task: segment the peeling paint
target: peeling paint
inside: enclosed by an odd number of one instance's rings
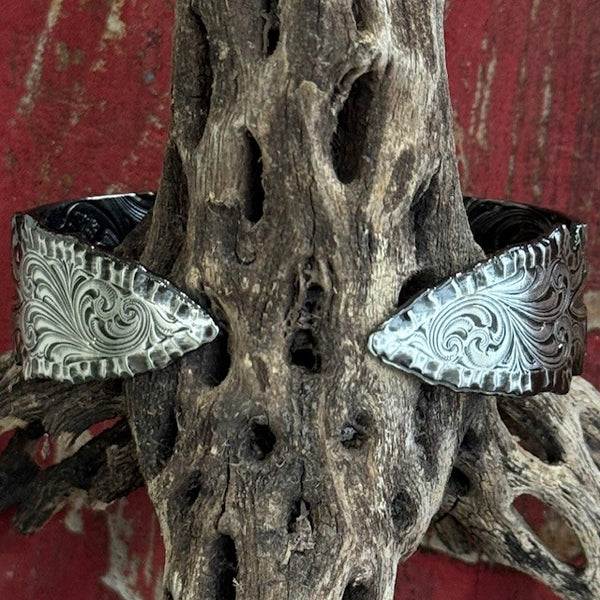
[[[471,116],[469,128],[469,134],[475,137],[480,147],[484,149],[488,149],[487,130],[487,125],[492,85],[494,81],[498,59],[495,45],[491,50],[491,58],[486,67],[483,63],[479,65],[477,82],[474,100],[471,110]],[[489,44],[487,38],[484,38],[481,46],[482,52],[487,52]]]
[[[519,145],[519,129],[521,125],[525,108],[523,104],[522,93],[525,88],[525,84],[527,77],[527,54],[523,53],[520,64],[518,73],[519,95],[515,101],[514,106],[511,133],[511,137],[510,152],[508,160],[506,195],[508,197],[513,197],[513,186],[514,182],[516,158]]]
[[[79,48],[71,49],[65,42],[59,41],[56,45],[55,51],[57,58],[57,71],[65,71],[69,66],[73,65],[77,66],[82,64],[85,56],[85,51]]]
[[[106,41],[110,40],[121,39],[126,36],[126,24],[122,19],[122,12],[125,0],[113,0],[106,22],[105,29],[102,39]]]
[[[95,60],[90,69],[93,72],[106,72],[106,60],[104,59],[98,59],[96,60]]]
[[[550,63],[544,67],[543,80],[543,89],[542,102],[538,134],[538,147],[541,151],[544,149],[547,141],[549,120],[552,103],[552,67]]]
[[[117,502],[115,511],[107,513],[107,520],[109,535],[109,565],[108,572],[101,577],[102,582],[117,594],[123,600],[144,600],[143,596],[136,591],[140,561],[138,557],[131,557],[129,553],[129,543],[133,534],[133,528],[131,523],[124,515],[124,508],[127,503],[124,499]]]
[[[84,497],[82,495],[81,497],[77,497],[71,500],[72,505],[66,513],[62,521],[66,530],[73,534],[80,535],[84,533],[84,525],[82,512],[82,508],[85,503]]]
[[[585,292],[584,299],[587,309],[587,325],[588,331],[600,329],[600,291],[592,290]]]
[[[58,20],[62,6],[62,0],[51,0],[49,9],[46,18],[46,23],[38,39],[30,67],[25,78],[25,93],[21,98],[18,105],[17,113],[26,115],[30,114],[35,104],[35,99],[39,91],[43,68],[43,60],[49,37]]]

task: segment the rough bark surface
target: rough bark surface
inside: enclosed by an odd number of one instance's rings
[[[564,599],[600,598],[600,507],[598,501],[600,494],[599,468],[600,464],[600,393],[582,378],[575,378],[568,397],[547,393],[525,399],[492,401],[480,411],[465,434],[442,508],[426,540],[426,544],[465,560],[489,560],[517,568],[543,580]],[[546,511],[547,522],[541,529],[529,518],[528,510],[535,501]]]
[[[460,439],[465,402],[445,390],[428,388],[385,367],[365,353],[368,333],[395,309],[409,279],[420,286],[464,266],[480,254],[470,238],[458,191],[443,48],[442,2],[404,2],[393,6],[364,0],[359,2],[204,2],[178,2],[174,54],[174,114],[163,182],[143,261],[176,281],[217,316],[224,332],[220,342],[187,357],[171,370],[136,379],[128,388],[128,409],[150,495],[160,516],[167,549],[165,594],[179,598],[392,598],[396,564],[415,549],[440,501]],[[166,249],[165,239],[181,242]]]
[[[119,385],[66,386],[23,382],[8,356],[2,364],[0,418],[4,428],[19,427],[0,459],[0,477],[12,484],[1,489],[0,508],[18,504],[17,525],[31,532],[75,494],[101,504],[146,483],[160,519],[167,552],[164,600],[391,599],[397,563],[416,549],[434,518],[428,544],[465,558],[477,552],[540,577],[566,598],[598,598],[598,573],[598,394],[579,382],[565,399],[549,395],[509,403],[432,388],[383,365],[366,352],[367,335],[415,291],[467,266],[482,255],[470,236],[458,187],[443,48],[443,1],[407,0],[392,5],[375,0],[229,1],[179,0],[176,10],[172,123],[157,204],[151,217],[121,251],[172,280],[212,311],[223,331],[218,340],[159,372]],[[524,493],[537,496],[560,511],[582,544],[587,563],[574,565],[555,557],[515,511],[513,500]],[[46,433],[67,436],[68,456],[46,470],[34,462],[35,444]],[[92,422],[124,417],[91,441],[80,437]]]

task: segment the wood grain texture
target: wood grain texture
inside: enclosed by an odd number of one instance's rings
[[[371,327],[397,306],[399,292],[410,276],[435,279],[464,267],[482,254],[471,238],[458,189],[442,42],[442,8],[439,2],[408,2],[393,8],[374,1],[336,2],[281,3],[278,8],[279,38],[263,34],[272,24],[252,4],[231,0],[226,4],[201,1],[177,4],[173,87],[174,107],[169,146],[180,161],[168,161],[143,261],[161,267],[194,297],[207,303],[225,333],[228,368],[207,385],[210,363],[223,362],[223,349],[217,345],[185,357],[177,369],[135,379],[128,389],[128,410],[150,494],[159,515],[167,552],[165,598],[334,599],[344,597],[392,598],[397,561],[413,552],[438,505],[462,431],[463,401],[444,390],[427,390],[364,354]],[[181,250],[165,258],[164,238],[174,200],[186,205]]]

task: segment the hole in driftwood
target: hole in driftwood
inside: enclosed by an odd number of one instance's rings
[[[272,452],[276,442],[276,437],[268,424],[257,421],[251,423],[248,432],[248,443],[251,455],[257,460],[263,460]]]
[[[304,291],[300,292],[301,287],[298,283],[295,288],[296,292],[295,295],[304,294],[298,313],[297,322],[298,326],[303,329],[308,329],[313,327],[318,324],[319,317],[323,310],[323,305],[324,289],[319,283],[310,282]]]
[[[294,295],[296,299],[294,303],[295,321],[295,331],[292,335],[290,343],[290,359],[291,363],[314,373],[322,371],[321,357],[315,332],[318,328],[323,308],[323,300],[325,291],[322,285],[314,281],[313,261],[309,258],[301,273],[294,283]]]
[[[288,533],[293,533],[298,531],[298,523],[306,518],[312,530],[314,528],[311,515],[311,504],[302,498],[298,498],[292,505],[291,508],[287,528]]]
[[[365,8],[362,0],[354,0],[352,3],[352,14],[354,18],[357,30],[359,31],[364,30],[366,26],[365,13]]]
[[[344,425],[340,434],[340,441],[345,448],[351,449],[360,448],[363,444],[365,438],[364,434],[360,432],[351,424]]]
[[[200,471],[194,471],[189,475],[186,487],[185,488],[185,498],[187,502],[188,506],[192,506],[197,500],[202,489],[202,479]]]
[[[247,179],[247,186],[244,213],[246,219],[252,223],[256,223],[263,217],[265,193],[262,182],[263,167],[262,162],[262,154],[258,143],[249,131],[246,132],[247,145],[249,156],[249,161]]]
[[[510,402],[504,401],[498,401],[498,410],[502,421],[510,433],[517,438],[520,446],[525,450],[548,464],[555,464],[563,461],[563,450],[543,419],[543,415],[537,415],[533,410],[529,410],[524,406],[517,406]]]
[[[435,434],[435,420],[432,418],[437,408],[434,398],[434,390],[432,386],[425,384],[421,384],[418,398],[413,417],[415,434],[415,443],[422,448],[424,456],[427,462],[426,466],[427,476],[431,477],[434,463],[431,459],[436,456],[439,443],[439,436]]]
[[[427,434],[427,414],[432,404],[433,388],[431,385],[425,384],[424,383],[420,385],[420,391],[415,409],[414,415],[415,435],[417,439],[425,437]]]
[[[213,303],[209,297],[201,293],[198,300],[199,304],[215,318],[219,331],[218,335],[211,343],[205,344],[192,353],[186,355],[183,359],[188,367],[194,367],[194,376],[205,386],[213,388],[218,386],[226,379],[231,367],[231,357],[228,344],[229,340],[228,324],[224,318],[223,312],[220,307]]]
[[[342,599],[343,600],[372,600],[376,597],[371,588],[363,583],[351,582],[346,586]]]
[[[103,389],[107,394],[111,396],[116,397],[123,395],[124,391],[123,380],[119,379],[107,379],[103,384]]]
[[[481,445],[481,441],[478,435],[472,428],[468,428],[464,435],[460,445],[460,449],[469,452],[473,452],[478,450]]]
[[[150,251],[146,246],[145,240],[140,240],[140,250],[144,252],[144,262],[163,275],[167,277],[174,267],[179,256],[184,242],[187,225],[189,198],[187,180],[178,148],[172,144],[168,144],[165,156],[163,172],[163,180],[153,212],[153,224],[150,229],[148,238]],[[129,247],[127,247],[127,258],[129,258]],[[168,217],[164,218],[167,213]]]
[[[343,183],[350,183],[360,175],[360,166],[364,159],[364,153],[366,146],[369,115],[374,96],[377,83],[377,79],[374,73],[369,72],[356,79],[351,88],[347,99],[337,117],[337,126],[333,135],[331,143],[332,163],[339,180]]]
[[[201,382],[210,387],[217,387],[224,381],[228,374],[231,366],[231,358],[228,347],[228,342],[229,336],[224,324],[219,323],[219,333],[216,339],[212,342],[200,347],[197,351],[197,358],[201,365]]]
[[[454,493],[458,496],[463,496],[467,495],[471,487],[471,483],[469,478],[460,468],[454,467],[451,472],[448,484],[451,488]]]
[[[4,510],[9,506],[19,501],[23,492],[39,472],[40,468],[32,458],[37,444],[37,439],[44,434],[44,428],[40,422],[35,422],[22,429],[18,429],[10,433],[10,439],[6,439],[6,446],[0,456],[0,510]]]
[[[400,531],[405,531],[415,523],[418,517],[418,511],[415,501],[411,496],[408,491],[404,489],[400,489],[393,499],[391,505],[391,516],[394,523],[399,530]]]
[[[25,428],[16,430],[8,441],[6,450],[13,452],[26,454],[39,468],[46,468],[53,462],[46,459],[54,457],[44,456],[45,451],[50,453],[53,445],[50,441],[50,437],[41,421],[36,420],[31,423],[27,424]],[[47,450],[43,450],[45,445],[47,445]]]
[[[215,596],[216,600],[235,600],[236,596],[236,578],[238,570],[237,553],[234,540],[230,536],[222,535],[215,543],[213,548],[211,570],[214,575],[215,591]]]
[[[164,600],[174,600],[174,598],[170,590],[165,590],[164,593]]]
[[[322,311],[322,300],[324,293],[323,287],[320,284],[312,283],[306,288],[306,296],[303,305],[302,311],[308,316],[316,315]]]
[[[430,216],[435,209],[435,198],[439,192],[439,188],[437,175],[434,175],[429,181],[423,182],[416,192],[409,211],[412,220],[412,224],[415,240],[415,253],[418,261],[424,261],[430,254],[428,247],[429,236],[436,232],[432,232],[430,226]]]
[[[321,367],[321,359],[317,349],[317,344],[313,334],[309,329],[301,329],[296,332],[292,338],[290,346],[290,357],[291,363],[302,368],[314,373],[319,372]]]
[[[176,441],[178,434],[178,426],[176,417],[175,408],[171,407],[160,425],[157,433],[156,460],[157,465],[164,466],[173,454]]]
[[[372,418],[367,412],[359,412],[351,421],[343,426],[340,435],[340,441],[343,446],[348,449],[356,449],[361,448],[368,439],[372,428]]]
[[[577,569],[583,569],[587,563],[585,553],[578,537],[558,511],[535,496],[528,494],[522,494],[513,500],[513,508],[518,512],[549,551],[562,561]]]
[[[481,553],[478,549],[478,545],[469,531],[452,515],[448,513],[444,513],[438,519],[434,521],[433,526],[441,541],[452,553],[466,555],[476,552]]]
[[[188,71],[184,78],[178,73],[174,74],[177,80],[190,81],[191,85],[190,94],[180,100],[186,103],[186,110],[193,110],[193,121],[186,130],[191,132],[194,137],[190,142],[191,147],[197,145],[203,135],[211,105],[213,82],[213,73],[210,61],[210,48],[207,30],[199,12],[192,12],[196,25],[196,39],[194,44],[192,39],[189,47],[195,49],[195,55],[192,60],[185,61],[185,67]],[[191,64],[193,71],[188,72]]]
[[[17,431],[23,436],[23,439],[31,440],[35,440],[39,438],[44,435],[45,431],[44,424],[40,421],[36,420],[26,425],[26,427]]]
[[[262,36],[263,40],[263,52],[268,56],[272,55],[276,49],[279,41],[280,33],[278,10],[278,0],[263,0],[263,8],[261,14],[264,21]]]

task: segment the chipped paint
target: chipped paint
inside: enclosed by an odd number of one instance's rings
[[[56,45],[55,51],[57,58],[57,71],[65,71],[69,66],[73,65],[77,66],[82,64],[85,56],[85,51],[79,48],[71,49],[65,42],[59,41]]]
[[[21,98],[18,105],[17,112],[24,115],[30,114],[34,107],[35,103],[35,99],[39,91],[43,68],[43,59],[50,35],[58,20],[62,6],[63,0],[51,0],[46,19],[45,26],[38,39],[31,64],[25,78],[25,93]]]
[[[128,546],[133,534],[133,528],[131,523],[124,515],[124,511],[127,501],[123,499],[116,503],[116,510],[107,513],[107,520],[109,535],[109,565],[108,572],[101,577],[102,582],[117,594],[123,600],[144,600],[143,596],[136,590],[140,563],[139,557],[130,556]]]
[[[126,24],[122,19],[122,13],[125,1],[126,0],[113,0],[110,10],[107,17],[104,34],[102,38],[104,41],[120,39],[124,38],[126,34]]]
[[[589,290],[584,295],[584,299],[587,309],[587,327],[589,331],[600,329],[600,291],[594,290]]]
[[[525,108],[523,104],[522,96],[527,78],[527,56],[525,52],[521,58],[518,74],[519,92],[518,96],[514,99],[514,105],[511,133],[510,153],[508,159],[506,194],[507,197],[514,197],[513,189],[515,173],[516,158],[519,145],[519,129],[522,123],[523,115]]]
[[[482,149],[488,149],[487,126],[492,86],[495,78],[496,69],[498,60],[496,46],[491,47],[491,58],[486,66],[483,62],[479,65],[476,89],[473,104],[471,110],[471,115],[469,129],[469,134],[475,138]],[[489,44],[488,39],[484,38],[481,45],[482,53],[487,52]]]
[[[82,509],[85,503],[85,500],[83,495],[71,499],[71,504],[62,521],[66,530],[73,534],[80,535],[84,533],[84,524],[82,512]]]
[[[543,78],[543,86],[542,101],[537,140],[538,138],[538,150],[544,150],[547,141],[549,121],[552,103],[552,69],[551,62],[544,67]]]
[[[96,60],[95,60],[90,68],[91,72],[106,72],[106,60],[101,58],[100,58]]]

